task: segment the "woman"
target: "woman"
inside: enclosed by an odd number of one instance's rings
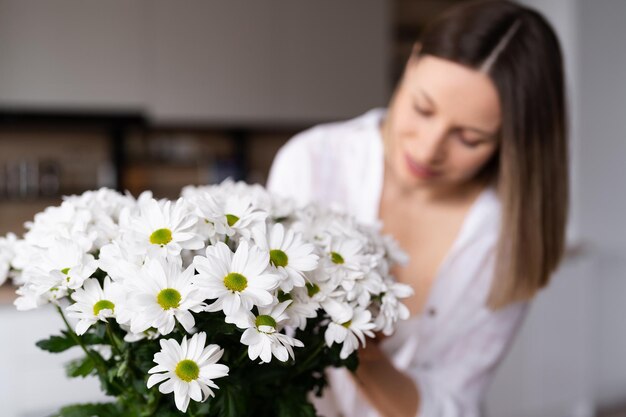
[[[427,27],[407,63],[404,73],[387,109],[376,109],[350,121],[317,126],[294,137],[277,154],[267,186],[274,192],[296,198],[300,202],[318,201],[341,206],[366,222],[382,221],[383,231],[393,235],[411,258],[407,265],[394,271],[399,280],[409,284],[416,290],[407,303],[412,315],[392,337],[370,343],[360,353],[361,364],[355,376],[339,369],[329,370],[330,389],[318,406],[323,415],[452,417],[480,416],[484,392],[524,317],[530,300],[549,280],[563,253],[568,194],[566,130],[562,58],[558,40],[546,20],[537,12],[509,1],[483,1],[460,4]]]

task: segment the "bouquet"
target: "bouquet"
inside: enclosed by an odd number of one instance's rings
[[[37,344],[40,348],[54,353],[80,347],[84,356],[67,364],[68,377],[98,376],[103,391],[113,399],[110,403],[74,405],[62,408],[55,416],[238,416],[316,416],[309,395],[320,394],[327,383],[323,370],[330,366],[357,369],[357,351],[375,331],[390,335],[398,321],[410,315],[401,300],[411,294],[410,288],[393,280],[389,269],[406,258],[390,237],[382,237],[376,228],[359,224],[351,216],[315,205],[298,208],[290,200],[271,195],[261,187],[228,180],[216,186],[186,187],[177,201],[155,200],[148,191],[136,198],[106,188],[64,198],[62,204],[37,214],[21,240],[12,234],[0,239],[0,284],[8,275],[18,287],[16,305],[22,311],[53,303],[67,329]]]

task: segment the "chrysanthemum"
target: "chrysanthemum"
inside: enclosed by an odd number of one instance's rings
[[[363,278],[368,269],[367,264],[367,260],[363,255],[362,250],[363,246],[361,241],[357,239],[348,239],[334,236],[330,243],[327,256],[324,260],[325,269],[331,279],[340,284],[346,291],[350,291],[353,287],[357,279]]]
[[[116,309],[116,303],[119,310],[119,301],[123,296],[123,292],[119,285],[112,283],[110,277],[107,276],[104,281],[104,288],[101,288],[97,279],[93,278],[88,279],[84,282],[83,287],[76,290],[71,296],[75,303],[67,308],[68,316],[79,319],[77,324],[75,330],[78,335],[82,335],[95,323],[99,320],[106,322],[108,318],[115,317]]]
[[[286,230],[282,224],[278,223],[270,228],[269,235],[265,233],[265,229],[255,229],[254,234],[255,243],[270,253],[270,263],[278,272],[283,278],[280,283],[280,289],[286,292],[292,291],[293,287],[303,287],[305,283],[304,271],[313,271],[317,266],[318,256],[314,253],[315,249],[314,245],[303,242],[300,234],[296,233],[291,229]]]
[[[191,212],[184,200],[180,199],[173,204],[169,201],[161,203],[151,199],[141,204],[140,209],[141,214],[132,220],[132,228],[137,245],[145,251],[150,256],[178,256],[183,248],[192,250],[201,249],[204,245],[201,237],[197,234],[195,229],[198,217]]]
[[[259,316],[250,315],[249,326],[244,332],[241,337],[241,343],[248,346],[248,354],[250,359],[253,360],[260,358],[262,362],[267,363],[271,361],[272,356],[283,362],[287,361],[290,357],[294,358],[293,347],[300,347],[304,346],[302,342],[290,336],[280,333],[281,328],[289,319],[288,315],[284,311],[292,301],[286,301],[272,307],[264,308],[259,308]]]
[[[148,259],[137,279],[125,282],[126,285],[133,287],[129,308],[133,308],[134,312],[130,318],[131,333],[140,333],[151,327],[156,328],[161,334],[166,335],[174,329],[176,319],[184,327],[186,331],[190,332],[195,324],[195,320],[191,312],[199,312],[206,308],[199,290],[191,283],[194,272],[192,265],[183,271],[179,263],[162,259]]]
[[[27,265],[21,274],[25,284],[19,290],[20,297],[15,302],[18,309],[23,310],[33,309],[50,301],[57,300],[66,296],[70,290],[80,288],[85,280],[91,276],[97,268],[96,262],[92,255],[86,253],[86,248],[73,241],[66,239],[57,238],[49,248],[32,252],[32,264]]]
[[[371,315],[370,311],[363,309],[358,309],[353,312],[352,318],[344,322],[342,318],[339,323],[333,318],[325,333],[325,339],[327,346],[331,346],[335,343],[343,343],[340,355],[340,359],[345,359],[353,352],[358,349],[360,340],[361,345],[365,347],[365,336],[374,337],[373,329],[375,328],[375,324],[371,322]]]
[[[232,237],[236,232],[248,240],[251,236],[251,231],[256,227],[261,227],[269,214],[265,211],[259,210],[253,205],[250,197],[246,195],[231,195],[226,197],[223,208],[225,218],[227,223],[226,234]]]
[[[205,256],[195,256],[193,264],[198,272],[194,281],[199,287],[203,288],[206,298],[217,300],[209,306],[209,311],[223,310],[227,316],[235,315],[242,309],[249,312],[254,306],[268,306],[274,302],[274,297],[270,291],[274,290],[278,285],[280,277],[267,271],[270,255],[254,246],[250,246],[246,241],[241,241],[234,255],[225,243],[219,242],[215,245],[207,247]]]
[[[388,336],[393,333],[395,324],[398,320],[405,320],[409,318],[410,314],[408,307],[401,302],[400,299],[410,297],[413,293],[413,289],[408,285],[400,283],[391,283],[381,297],[380,311],[374,322],[375,322],[377,331],[382,331],[384,335]]]
[[[174,339],[160,339],[161,351],[154,355],[154,362],[158,364],[148,371],[151,375],[146,383],[148,388],[160,383],[159,391],[164,394],[174,393],[176,406],[181,412],[186,412],[190,401],[202,402],[215,395],[212,389],[220,388],[213,382],[214,379],[228,376],[229,368],[225,365],[216,363],[221,359],[224,351],[218,345],[212,344],[205,347],[206,335],[203,331],[191,337],[189,341],[184,337],[181,344],[177,343]]]

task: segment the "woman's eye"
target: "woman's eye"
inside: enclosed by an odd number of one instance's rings
[[[413,105],[414,110],[419,114],[425,117],[428,117],[433,115],[433,112],[424,108],[421,107],[415,103]]]
[[[456,136],[459,141],[465,146],[469,148],[474,148],[478,147],[481,143],[481,141],[475,141],[469,140],[463,136],[463,134],[457,131],[455,136]]]
[[[473,142],[466,139],[461,136],[459,136],[459,139],[463,145],[469,148],[475,148],[479,146],[481,142]]]

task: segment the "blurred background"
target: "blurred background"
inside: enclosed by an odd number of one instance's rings
[[[0,0],[0,234],[23,231],[22,223],[47,206],[60,203],[60,196],[104,186],[137,193],[150,188],[158,197],[175,197],[183,185],[213,183],[231,177],[264,184],[275,151],[294,134],[318,123],[352,118],[374,107],[385,106],[414,42],[425,22],[459,0],[185,0]],[[556,28],[564,49],[569,88],[573,204],[567,257],[550,286],[539,295],[489,391],[487,405],[488,417],[626,417],[626,172],[626,24],[626,0],[523,0],[544,13]],[[4,417],[33,417],[47,415],[63,404],[101,400],[96,380],[67,380],[61,365],[77,353],[55,356],[37,349],[33,344],[62,326],[52,308],[18,314],[12,305],[12,288],[0,288],[0,414]]]

